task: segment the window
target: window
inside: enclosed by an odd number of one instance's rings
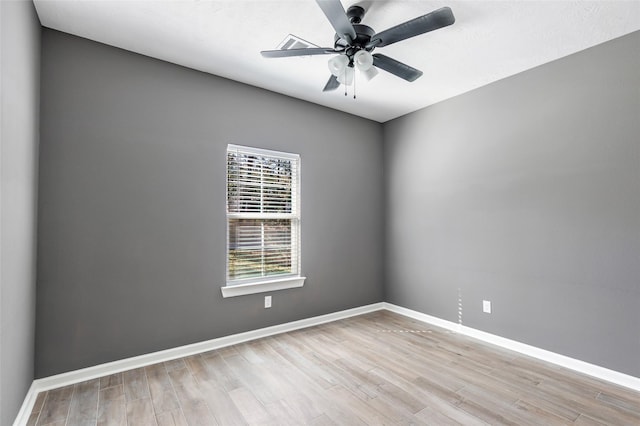
[[[299,155],[233,145],[227,147],[227,270],[226,285],[222,290],[224,297],[303,286],[304,278],[300,276],[300,248]]]

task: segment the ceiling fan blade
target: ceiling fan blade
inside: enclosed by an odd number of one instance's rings
[[[455,21],[454,15],[449,7],[443,7],[425,15],[413,19],[390,28],[374,35],[371,40],[366,47],[382,47],[431,31],[447,26],[452,25]]]
[[[299,56],[319,55],[340,53],[331,48],[302,48],[300,49],[286,49],[268,50],[260,52],[263,57],[270,58],[290,57]]]
[[[399,77],[409,82],[413,82],[423,74],[421,71],[382,54],[373,54],[373,65]]]
[[[339,36],[350,42],[356,39],[356,33],[345,12],[340,0],[316,0],[316,2],[322,10]]]
[[[335,75],[331,75],[331,76],[327,82],[323,90],[323,92],[332,91],[338,88],[340,85]]]

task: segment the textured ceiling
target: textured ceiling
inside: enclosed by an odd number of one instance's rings
[[[270,90],[381,122],[386,121],[487,84],[640,29],[640,1],[635,1],[394,1],[342,1],[344,9],[353,4],[362,5],[367,11],[362,23],[374,28],[377,32],[444,6],[450,6],[457,20],[454,25],[376,50],[423,71],[424,75],[412,84],[383,71],[369,83],[356,76],[357,99],[353,99],[351,87],[346,98],[343,88],[323,94],[322,89],[330,74],[327,67],[328,55],[272,59],[263,58],[258,52],[276,48],[289,33],[320,46],[332,47],[334,31],[315,1],[237,1],[183,0],[167,1],[105,0],[34,0],[36,9],[43,26]]]

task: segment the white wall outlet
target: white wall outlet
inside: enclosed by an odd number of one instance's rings
[[[265,296],[264,301],[264,308],[271,308],[272,304],[272,296]]]
[[[491,313],[491,301],[483,300],[483,312],[486,313]]]

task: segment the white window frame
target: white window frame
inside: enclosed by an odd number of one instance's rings
[[[259,213],[230,213],[227,205],[226,211],[227,230],[226,239],[226,265],[225,272],[227,277],[225,286],[221,287],[222,294],[224,298],[264,292],[268,292],[304,286],[305,277],[301,276],[300,249],[300,156],[295,154],[251,147],[229,144],[225,152],[225,175],[227,184],[225,186],[225,206],[228,199],[228,170],[226,164],[229,151],[237,151],[262,156],[289,159],[293,160],[296,168],[295,178],[292,187],[292,214],[282,214],[281,217],[294,219],[296,223],[295,230],[292,229],[291,241],[292,255],[292,274],[278,275],[257,278],[229,280],[229,224],[231,219],[259,219],[267,217]],[[279,218],[278,214],[270,213],[268,218]]]

